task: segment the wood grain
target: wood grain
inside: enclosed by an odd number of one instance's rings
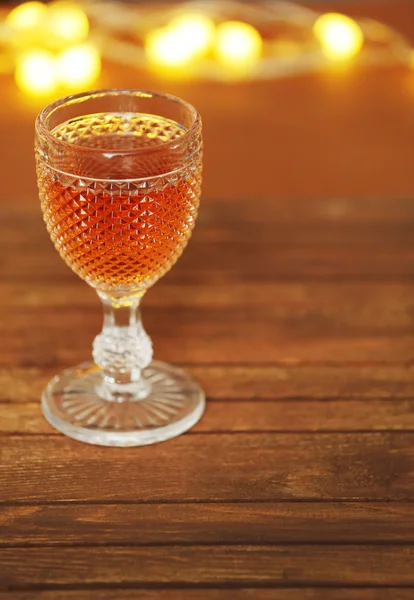
[[[183,310],[213,308],[219,310],[239,309],[262,310],[282,315],[293,309],[301,315],[307,305],[316,307],[320,305],[332,309],[339,303],[348,318],[352,309],[359,308],[362,300],[368,305],[366,311],[374,312],[376,317],[384,319],[384,314],[388,306],[387,323],[392,324],[408,318],[407,311],[412,310],[411,302],[414,291],[414,283],[406,282],[337,282],[302,281],[294,282],[255,282],[253,289],[249,281],[228,284],[222,283],[177,284],[171,277],[170,280],[162,280],[144,296],[142,303],[144,314],[149,310]],[[38,309],[92,311],[99,315],[100,305],[95,293],[79,279],[74,276],[69,279],[58,283],[47,281],[37,282],[33,289],[22,282],[0,283],[0,291],[4,308],[9,310],[24,311]],[[360,318],[358,312],[355,317]]]
[[[248,400],[242,401],[236,400],[230,401],[221,401],[209,402],[207,414],[191,431],[188,435],[197,432],[280,432],[379,431],[414,431],[414,399],[386,401],[380,400],[372,400],[368,403],[363,400],[327,400],[323,401],[301,400],[272,401]],[[38,434],[59,435],[57,431],[50,427],[41,413],[39,401],[32,403],[26,403],[15,406],[8,403],[0,404],[0,434]]]
[[[227,203],[221,199],[207,197],[202,199],[200,211],[197,221],[198,226],[193,235],[191,244],[203,244],[221,242],[229,242],[240,244],[256,241],[262,244],[293,244],[318,246],[322,244],[330,244],[335,247],[348,243],[352,248],[379,246],[386,236],[390,244],[398,248],[410,247],[412,243],[410,224],[398,215],[398,208],[388,221],[386,217],[386,202],[376,209],[366,201],[359,201],[362,210],[357,211],[356,202],[332,200],[321,203],[313,202],[305,209],[303,200],[293,200],[291,209],[287,211],[283,200],[273,200],[272,205],[265,198],[259,202],[264,212],[252,212],[247,205],[247,200],[237,204]],[[51,247],[40,212],[40,207],[23,198],[13,211],[8,211],[4,218],[8,226],[2,237],[2,245],[16,246],[23,225],[27,230],[27,235],[20,241],[24,250],[34,244]],[[412,209],[408,206],[404,213],[400,205],[400,212],[406,216]],[[230,226],[236,222],[238,227]]]
[[[174,363],[253,363],[293,361],[414,361],[414,306],[413,302],[414,240],[410,235],[413,217],[410,202],[373,201],[263,202],[263,212],[257,211],[254,203],[243,201],[236,207],[217,200],[203,208],[194,238],[176,267],[144,300],[144,316],[147,329],[153,337],[158,356]],[[100,310],[94,294],[65,266],[51,246],[39,215],[32,216],[21,209],[11,209],[0,259],[7,282],[0,288],[5,306],[13,317],[0,324],[0,334],[9,340],[8,345],[0,350],[0,364],[9,367],[22,366],[70,365],[88,358],[92,340],[101,326]],[[251,236],[248,227],[253,221],[256,235]]]
[[[409,220],[414,218],[408,201],[336,200],[310,202],[301,200],[286,201],[262,199],[259,206],[247,200],[235,204],[206,198],[201,209],[197,227],[189,248],[172,272],[165,279],[184,284],[239,284],[246,281],[265,282],[271,280],[348,280],[365,278],[369,280],[382,279],[397,281],[400,277],[412,279],[414,259],[414,247]],[[27,287],[32,283],[49,282],[51,277],[58,285],[76,279],[53,251],[38,209],[32,214],[34,207],[23,201],[8,209],[4,225],[7,233],[0,243],[4,251],[0,256],[0,265],[10,283],[26,282]],[[386,237],[387,247],[382,244]]]
[[[358,234],[359,228],[363,228],[364,234],[360,240],[366,242],[375,239],[378,228],[384,233],[403,231],[408,235],[408,221],[414,220],[414,210],[410,193],[404,197],[383,194],[366,196],[352,195],[348,196],[326,195],[311,197],[307,194],[300,196],[284,196],[271,188],[265,197],[250,196],[245,194],[239,194],[234,202],[220,194],[220,189],[215,194],[203,193],[201,203],[201,209],[197,218],[197,224],[207,224],[211,233],[224,230],[225,240],[234,235],[238,238],[244,232],[252,233],[252,223],[269,231],[273,227],[287,240],[293,240],[284,226],[288,225],[293,235],[297,231],[310,236],[310,240],[319,241],[317,233],[323,232],[323,234],[348,232],[348,242]],[[22,194],[8,205],[4,217],[9,225],[2,240],[15,242],[15,234],[20,232],[22,226],[27,232],[27,241],[35,238],[45,243],[48,237],[42,218],[36,190],[28,194]],[[241,221],[241,231],[234,227],[235,221]],[[331,241],[338,242],[338,238],[334,237]],[[319,229],[312,233],[314,226]],[[196,236],[200,235],[198,226]],[[253,200],[259,200],[259,204]],[[394,241],[398,240],[393,236]]]
[[[0,478],[1,500],[9,502],[66,500],[159,502],[164,501],[240,501],[305,500],[314,499],[331,500],[360,499],[371,500],[414,499],[414,433],[394,433],[344,434],[224,434],[195,434],[181,437],[155,447],[115,449],[85,446],[60,436],[8,436],[7,443],[0,446]]]
[[[180,546],[135,548],[123,547],[104,547],[60,548],[58,555],[55,548],[3,548],[0,569],[0,579],[4,587],[21,588],[28,584],[36,586],[46,584],[58,587],[76,584],[81,580],[84,585],[125,584],[144,587],[149,584],[158,584],[168,588],[180,585],[250,587],[285,587],[301,585],[367,585],[414,586],[414,573],[412,569],[414,554],[414,546],[345,546],[327,545],[275,546]]]
[[[0,600],[113,600],[115,595],[118,600],[234,600],[237,593],[237,600],[299,600],[360,600],[412,600],[413,588],[363,588],[349,589],[327,588],[306,588],[302,586],[300,588],[264,589],[257,588],[251,589],[207,589],[198,590],[193,588],[189,589],[173,590],[158,589],[154,590],[144,589],[134,590],[130,588],[124,590],[114,587],[109,590],[100,590],[92,589],[72,591],[68,590],[62,591],[55,590],[51,592],[43,591],[17,592],[0,592]]]
[[[276,502],[249,503],[210,503],[188,504],[184,507],[180,504],[86,504],[71,503],[44,505],[6,506],[0,507],[0,546],[92,546],[119,545],[138,546],[153,545],[242,544],[251,545],[328,543],[335,544],[363,543],[379,545],[389,543],[414,543],[414,511],[412,503],[390,503]]]
[[[321,243],[317,246],[313,244],[270,244],[254,242],[235,243],[231,241],[218,241],[213,244],[197,242],[191,243],[189,253],[184,253],[175,269],[169,277],[178,283],[210,284],[225,283],[229,285],[243,281],[260,282],[269,280],[270,274],[274,281],[309,280],[381,280],[396,281],[400,279],[412,280],[414,261],[414,252],[412,246],[403,249],[398,245],[384,249],[379,246],[375,253],[371,253],[366,245],[354,245],[348,249],[335,244]],[[34,282],[48,281],[52,278],[56,281],[56,285],[73,277],[51,248],[35,247],[0,261],[0,265],[5,277],[12,282],[25,280],[29,286]]]
[[[384,364],[297,364],[293,361],[271,365],[184,365],[191,374],[200,381],[207,393],[210,401],[223,400],[311,400],[387,400],[391,401],[410,400],[414,397],[414,365]],[[58,366],[5,369],[0,367],[0,403],[38,403],[43,389],[49,380],[58,370]]]
[[[172,313],[162,307],[148,307],[144,312],[144,323],[154,340],[156,356],[171,362],[182,363],[268,363],[284,361],[310,361],[321,362],[368,361],[405,362],[414,361],[413,299],[408,293],[396,298],[392,291],[378,298],[374,289],[365,295],[362,290],[348,297],[344,295],[334,303],[322,298],[305,300],[296,306],[276,301],[273,306],[255,308],[251,306],[174,308]],[[80,311],[78,307],[60,306],[51,311],[49,306],[12,310],[13,319],[4,319],[0,326],[0,333],[8,339],[8,345],[0,348],[0,363],[4,366],[46,366],[52,364],[75,364],[89,358],[92,340],[101,328],[101,315],[98,307],[85,307]]]

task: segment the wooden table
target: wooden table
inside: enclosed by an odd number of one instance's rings
[[[87,446],[57,434],[43,421],[39,406],[40,392],[52,374],[89,357],[91,340],[100,328],[99,303],[91,290],[68,270],[53,250],[40,217],[32,173],[31,142],[34,109],[12,102],[12,84],[4,81],[0,123],[3,135],[10,135],[1,162],[2,190],[0,364],[0,600],[315,600],[411,600],[414,595],[414,215],[412,77],[402,68],[310,77],[270,84],[228,86],[217,101],[215,85],[171,84],[170,89],[193,100],[203,113],[206,136],[206,183],[202,209],[194,237],[179,264],[144,298],[144,325],[153,337],[157,357],[183,366],[203,383],[209,399],[206,415],[190,433],[166,443],[143,448],[113,449]],[[407,3],[394,2],[388,16],[407,24]],[[384,16],[384,4],[353,4],[354,11]],[[112,85],[132,83],[132,74],[108,69]]]

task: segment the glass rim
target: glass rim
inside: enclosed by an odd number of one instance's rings
[[[176,140],[168,140],[155,145],[149,148],[138,148],[130,150],[114,149],[110,150],[111,155],[124,156],[131,156],[155,152],[172,147],[176,147],[180,146],[188,140],[199,128],[201,124],[201,119],[200,115],[194,106],[188,102],[177,96],[170,94],[148,90],[138,90],[130,88],[106,88],[104,89],[92,90],[66,96],[58,99],[45,106],[36,117],[35,127],[36,133],[40,136],[48,139],[52,144],[73,150],[78,149],[83,152],[94,153],[101,152],[101,150],[75,143],[70,142],[56,138],[46,124],[46,119],[52,115],[55,111],[62,107],[79,103],[90,98],[96,98],[121,95],[128,96],[135,96],[145,98],[151,98],[155,97],[177,103],[186,108],[193,118],[191,126]]]

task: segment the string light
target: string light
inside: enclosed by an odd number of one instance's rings
[[[186,40],[177,30],[168,28],[160,28],[150,32],[146,39],[145,48],[146,55],[150,65],[168,70],[187,65],[193,60],[196,54],[193,48],[187,44]]]
[[[175,32],[190,49],[192,55],[203,55],[207,53],[213,45],[215,34],[215,25],[214,21],[205,15],[194,13],[187,13],[173,19],[170,24],[169,29]]]
[[[22,91],[30,96],[43,96],[51,94],[56,88],[57,82],[55,71],[55,61],[54,57],[51,53],[44,50],[31,50],[20,55],[17,62],[15,73],[15,79],[18,86]]]
[[[5,20],[8,25],[17,32],[27,32],[41,26],[45,19],[48,11],[46,5],[37,1],[29,1],[21,4],[12,9],[8,14]]]
[[[48,11],[46,5],[36,1],[31,1],[19,5],[10,11],[5,20],[10,29],[11,37],[10,43],[15,49],[29,48],[34,46],[43,47],[45,38],[47,38],[44,33],[44,26]]]
[[[71,87],[86,87],[94,82],[100,74],[101,66],[101,61],[100,56],[97,50],[93,45],[85,43],[71,47],[61,52],[57,59],[56,67],[59,79],[62,84]]]
[[[232,77],[272,79],[294,74],[313,72],[321,61],[319,47],[326,56],[335,61],[349,60],[361,51],[365,38],[369,47],[368,60],[381,63],[390,59],[414,68],[414,51],[411,45],[401,34],[384,24],[365,19],[360,24],[342,14],[331,13],[320,15],[312,9],[280,0],[274,3],[236,3],[240,21],[223,21],[228,14],[232,0],[228,0],[225,9],[219,1],[207,5],[187,3],[184,12],[169,11],[171,19],[157,8],[151,14],[139,15],[132,7],[107,5],[105,11],[94,3],[88,3],[85,10],[74,0],[55,0],[47,4],[37,1],[24,2],[11,10],[0,25],[0,72],[15,72],[16,83],[26,94],[39,95],[54,93],[58,86],[73,89],[90,86],[99,75],[101,68],[100,54],[116,63],[121,63],[136,68],[151,67],[162,76],[205,78],[215,80],[226,80]],[[267,36],[262,40],[260,33],[245,21],[261,23],[280,20],[283,12],[283,20],[303,30],[296,36]],[[89,15],[93,20],[100,50],[86,42],[89,34]],[[127,40],[129,36],[138,37],[143,44]],[[303,35],[313,28],[314,40]],[[167,16],[167,25],[153,30],[163,22]],[[251,69],[260,62],[260,69]]]
[[[47,24],[51,41],[61,48],[68,44],[82,42],[87,38],[89,30],[89,21],[84,11],[79,5],[69,1],[63,0],[59,0],[48,5],[48,11]]]
[[[217,59],[222,65],[235,69],[245,69],[251,67],[260,57],[262,49],[262,39],[258,31],[252,26],[246,23],[235,21],[229,21],[220,24],[217,28],[217,34],[215,51]]]
[[[333,13],[328,13],[319,17],[316,21],[313,28],[314,35],[318,40],[325,55],[334,60],[343,60],[348,59],[356,55],[361,49],[364,39],[362,31],[358,24],[350,18],[344,15]]]

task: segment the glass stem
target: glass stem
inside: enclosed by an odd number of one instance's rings
[[[143,327],[139,310],[140,298],[134,298],[129,302],[125,302],[121,305],[108,298],[100,296],[103,304],[104,314],[104,319],[102,331],[95,339],[93,345],[93,354],[94,362],[103,370],[103,383],[102,394],[106,399],[118,402],[141,399],[147,396],[149,392],[149,388],[142,376],[142,370],[149,365],[152,359],[152,342]]]

